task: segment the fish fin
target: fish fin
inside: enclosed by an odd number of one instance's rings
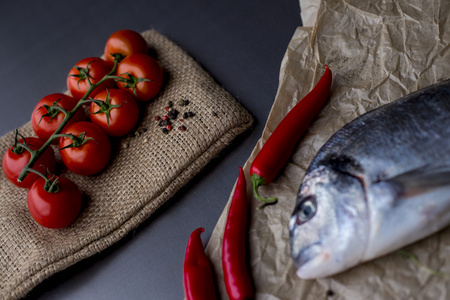
[[[396,190],[401,194],[402,198],[407,198],[414,197],[421,194],[426,193],[431,190],[447,187],[450,187],[450,163],[427,165],[422,167],[415,169],[409,171],[387,180],[386,181],[399,188]]]
[[[371,209],[370,219],[371,227],[367,249],[364,255],[365,260],[380,256],[400,248],[435,232],[450,224],[450,161],[449,163],[428,165],[408,171],[392,178],[380,181],[372,185],[368,193],[369,205]]]

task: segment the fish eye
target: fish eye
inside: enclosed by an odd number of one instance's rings
[[[299,224],[305,223],[306,222],[312,218],[315,214],[317,210],[317,205],[315,200],[313,197],[309,197],[305,199],[298,205],[297,213],[297,217]]]

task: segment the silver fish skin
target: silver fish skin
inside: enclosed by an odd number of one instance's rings
[[[366,113],[346,125],[334,134],[320,150],[310,165],[302,181],[293,214],[289,222],[291,255],[298,268],[297,274],[300,278],[309,279],[325,277],[344,271],[358,264],[386,254],[432,234],[450,224],[450,79],[410,94],[393,102]]]

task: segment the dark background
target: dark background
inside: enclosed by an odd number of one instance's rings
[[[139,32],[155,28],[185,50],[196,60],[256,118],[255,127],[231,146],[153,216],[117,244],[100,253],[50,277],[33,290],[27,298],[34,299],[183,299],[182,268],[187,240],[192,231],[202,225],[206,230],[202,237],[205,245],[227,201],[238,174],[238,167],[245,163],[260,136],[277,91],[280,64],[289,42],[297,26],[301,26],[299,2],[294,0],[232,1],[205,0],[121,1],[2,1],[0,9],[0,59],[0,135],[4,135],[27,122],[36,103],[45,95],[65,91],[67,73],[74,63],[85,57],[102,55],[105,43],[110,34],[119,29],[131,29]]]

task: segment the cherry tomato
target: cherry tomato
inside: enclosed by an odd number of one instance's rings
[[[101,106],[94,102],[91,102],[90,109],[90,117],[92,122],[98,125],[110,136],[122,136],[130,132],[137,123],[139,116],[139,109],[136,100],[128,92],[117,89],[108,89],[101,92],[95,96],[95,100],[101,100]]]
[[[104,60],[100,58],[96,57],[89,57],[83,59],[76,64],[69,72],[67,79],[67,87],[73,97],[78,100],[82,98],[85,95],[89,88],[89,84],[85,75],[80,74],[80,69],[88,69],[89,79],[93,85],[99,81],[112,70],[112,66]],[[92,96],[104,89],[108,88],[112,88],[117,87],[113,79],[111,79],[104,82],[93,91]]]
[[[42,178],[40,178],[35,181],[28,192],[27,197],[27,204],[31,215],[36,222],[44,227],[56,229],[65,227],[74,221],[80,212],[82,205],[82,197],[81,193],[75,184],[69,179],[62,177],[58,177],[56,183],[59,189],[55,192],[48,192],[44,187],[47,181]]]
[[[147,55],[137,53],[126,57],[122,61],[118,66],[116,74],[121,77],[127,79],[131,82],[134,79],[140,80],[138,78],[150,80],[151,81],[142,81],[138,82],[134,85],[128,83],[116,82],[119,88],[127,91],[131,94],[134,95],[137,100],[142,101],[148,101],[154,98],[160,92],[163,82],[163,70],[158,61],[155,59]]]
[[[77,105],[77,100],[70,96],[60,93],[55,93],[46,96],[39,101],[32,112],[31,123],[33,130],[38,137],[45,142],[49,139],[49,138],[60,125],[64,118],[64,113],[59,110],[51,107],[57,101],[56,105],[63,108],[68,111],[72,110]],[[72,124],[72,123],[84,120],[85,116],[83,109],[78,109],[74,116],[69,120],[68,125]],[[56,139],[54,143],[58,143]]]
[[[30,172],[21,183],[17,181],[17,180],[23,168],[27,165],[30,160],[31,155],[26,149],[22,149],[20,153],[17,154],[13,152],[14,146],[8,148],[8,149],[3,157],[2,165],[3,171],[7,178],[15,185],[22,188],[30,188],[34,181],[41,177],[37,174]],[[49,146],[42,154],[36,162],[33,168],[45,175],[47,171],[53,173],[56,165],[55,156],[53,151]],[[25,140],[26,144],[33,150],[37,150],[42,147],[43,143],[39,138],[33,137],[26,137]],[[23,144],[23,138],[18,141]]]
[[[106,60],[110,61],[114,61],[114,54],[119,53],[122,57],[119,61],[125,57],[130,55],[134,53],[138,53],[147,54],[149,49],[148,45],[144,38],[138,33],[134,31],[130,30],[120,30],[113,33],[108,39],[106,43],[104,52]]]
[[[72,134],[77,137],[79,141],[74,141],[68,137],[61,137],[59,143],[59,147],[62,160],[69,170],[77,174],[86,176],[98,173],[106,167],[109,161],[111,153],[111,148],[109,139],[106,133],[97,125],[93,123],[84,121],[71,124],[62,132],[65,134]],[[72,144],[75,147],[66,147]]]

